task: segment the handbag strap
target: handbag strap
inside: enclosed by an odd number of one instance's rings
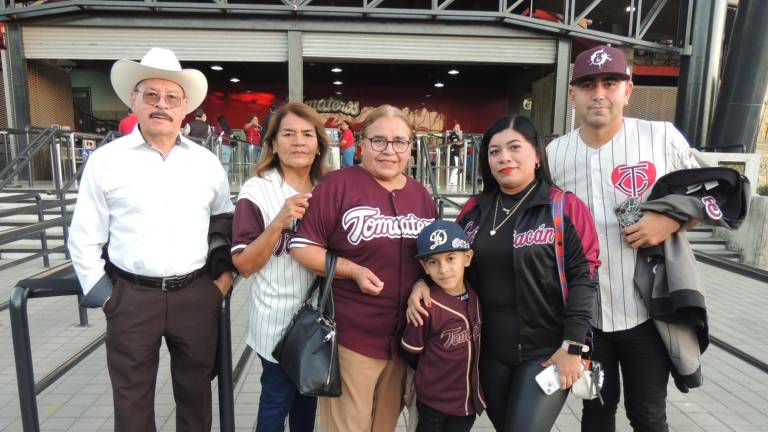
[[[318,306],[318,310],[322,312],[326,310],[326,306],[329,305],[327,313],[332,319],[335,314],[334,306],[332,296],[332,283],[335,275],[337,260],[336,254],[330,251],[326,251],[325,266],[325,274],[320,299]]]
[[[568,296],[568,289],[565,271],[565,259],[564,236],[563,218],[565,194],[562,190],[556,189],[551,203],[553,223],[554,223],[555,237],[556,261],[557,265],[562,296],[564,305],[566,304]]]
[[[566,305],[569,292],[565,271],[564,225],[563,220],[565,193],[557,188],[552,199],[552,212],[555,234],[556,259],[564,308]],[[587,332],[586,345],[590,348],[586,353],[582,353],[582,358],[586,360],[587,367],[589,367],[594,346],[591,325]]]

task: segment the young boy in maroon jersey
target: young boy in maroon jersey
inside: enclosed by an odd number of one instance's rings
[[[470,431],[476,416],[486,408],[480,386],[478,365],[481,329],[480,308],[477,296],[464,281],[464,269],[470,265],[473,254],[462,228],[456,223],[438,219],[422,230],[417,239],[417,258],[434,283],[431,288],[432,304],[423,326],[415,327],[411,324],[407,325],[401,341],[402,347],[409,352],[419,354],[415,383],[419,416],[417,432],[446,431]]]

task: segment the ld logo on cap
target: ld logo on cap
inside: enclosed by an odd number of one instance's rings
[[[599,50],[594,52],[591,56],[589,62],[590,65],[597,66],[600,70],[604,64],[612,60],[608,53],[607,54],[603,48]]]
[[[432,243],[429,250],[433,250],[438,247],[446,243],[447,241],[447,235],[446,230],[437,230],[432,232],[429,238]]]

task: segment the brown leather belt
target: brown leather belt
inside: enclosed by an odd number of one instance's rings
[[[143,287],[154,288],[164,291],[173,291],[181,289],[189,285],[197,279],[205,274],[204,267],[184,275],[167,277],[152,277],[137,275],[123,270],[113,265],[114,270],[119,276],[127,281]]]

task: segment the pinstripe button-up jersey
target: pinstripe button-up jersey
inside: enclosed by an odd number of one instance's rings
[[[649,313],[633,283],[636,253],[624,240],[614,209],[629,198],[645,199],[658,178],[669,172],[681,169],[699,167],[686,140],[671,123],[625,118],[622,127],[612,139],[598,149],[590,148],[580,137],[580,128],[551,142],[546,150],[553,179],[558,186],[574,193],[588,205],[593,215],[600,244],[600,257],[602,264],[599,269],[599,309],[595,315],[595,326],[605,331],[619,331],[633,328],[649,319]]]
[[[258,354],[269,361],[276,362],[272,355],[272,351],[303,301],[314,278],[313,274],[295,261],[288,252],[287,245],[290,233],[284,229],[281,238],[267,263],[245,281],[251,292],[251,305],[247,339],[247,343]],[[273,169],[264,173],[263,177],[253,177],[243,184],[236,205],[233,226],[232,254],[238,253],[244,249],[263,232],[279,213],[286,199],[299,193],[284,181],[277,171]]]

